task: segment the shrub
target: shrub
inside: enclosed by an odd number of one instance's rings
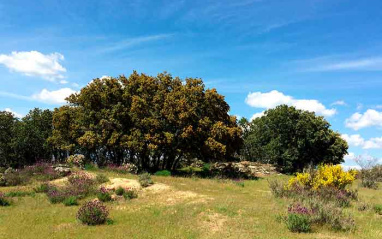
[[[51,164],[42,162],[39,162],[35,164],[27,167],[20,171],[23,174],[28,175],[26,176],[30,178],[32,177],[40,181],[46,181],[53,180],[66,175],[60,175],[60,173],[56,171],[55,170]]]
[[[111,201],[111,196],[109,192],[108,192],[106,188],[103,187],[102,186],[97,194],[97,198],[101,201],[104,202]]]
[[[118,187],[115,191],[116,195],[121,196],[125,193],[125,189],[121,187]]]
[[[73,206],[78,205],[77,199],[78,198],[74,196],[70,196],[66,198],[65,198],[63,202],[64,205],[67,206]]]
[[[382,215],[382,204],[376,204],[378,205],[374,205],[374,210],[377,214]]]
[[[316,198],[314,199],[310,199],[308,203],[313,213],[312,216],[312,221],[313,223],[329,225],[331,229],[338,231],[338,230],[345,231],[351,230],[355,228],[355,223],[353,218],[349,216],[344,215],[341,209],[337,207],[335,203],[331,202],[325,202]]]
[[[361,179],[361,185],[364,187],[372,189],[378,189],[378,169],[377,171],[378,166],[375,167],[371,169],[363,169],[362,168],[360,177]]]
[[[285,221],[286,224],[288,229],[293,232],[310,232],[311,230],[311,223],[309,217],[306,215],[294,213],[291,213],[290,215],[289,213]]]
[[[87,202],[82,206],[81,206],[77,214],[77,219],[80,220],[83,224],[90,225],[95,225],[104,224],[106,221],[109,214],[109,213],[106,207],[101,202],[97,201],[89,201],[91,202]]]
[[[27,175],[21,173],[17,171],[18,172],[11,172],[3,175],[3,179],[5,183],[5,186],[13,186],[24,185],[28,183],[30,179]]]
[[[43,183],[33,189],[36,193],[44,193],[48,192],[48,191],[50,187],[51,186],[47,183]]]
[[[289,191],[285,184],[278,180],[268,180],[268,183],[270,188],[273,195],[278,198],[289,197],[291,193],[290,189]]]
[[[109,178],[105,175],[103,174],[97,174],[96,178],[95,179],[98,184],[102,184],[108,182],[109,182]]]
[[[140,175],[139,176],[139,182],[142,187],[147,187],[153,184],[153,182],[151,178],[151,175],[148,173],[144,173]]]
[[[126,200],[128,200],[133,199],[138,197],[138,194],[136,190],[130,188],[126,190],[125,189],[125,193],[123,195]]]
[[[330,187],[338,189],[343,189],[354,181],[357,171],[353,170],[346,172],[343,169],[341,165],[320,165],[316,171],[312,171],[309,173],[297,173],[297,175],[289,180],[288,187],[290,188],[297,184],[303,187],[316,190],[320,188],[326,187]]]
[[[167,170],[161,170],[163,171],[158,171],[154,174],[157,176],[171,176],[171,172]]]
[[[120,166],[114,164],[110,164],[106,167],[108,170],[115,171],[115,172],[127,174],[127,173],[136,174],[138,171],[138,167],[135,165],[131,163],[124,163],[126,164],[118,165]]]
[[[364,202],[361,202],[358,206],[358,211],[365,211],[369,209],[370,207],[370,205]]]
[[[92,179],[92,177],[88,174],[83,172],[79,172],[77,173],[72,175],[68,177],[68,181],[69,185],[67,185],[66,190],[70,192],[72,196],[76,196],[80,198],[86,197],[88,195],[95,192],[96,181]]]
[[[7,206],[11,205],[10,201],[6,198],[4,194],[0,192],[0,206]]]
[[[84,168],[85,164],[85,156],[81,154],[74,154],[76,155],[71,155],[67,158],[66,162],[70,165],[72,165],[82,168]]]
[[[95,169],[97,168],[95,164],[91,163],[88,163],[84,165],[84,169],[87,171],[97,170]]]
[[[68,196],[66,192],[53,187],[51,188],[50,188],[46,194],[47,195],[50,202],[54,204],[63,202]]]

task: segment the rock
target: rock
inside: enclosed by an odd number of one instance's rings
[[[216,175],[220,175],[224,177],[239,178],[254,178],[278,173],[276,169],[273,165],[266,164],[262,164],[257,162],[241,161],[243,162],[232,162],[216,163],[211,165],[211,172]]]
[[[67,167],[55,167],[54,170],[62,176],[66,176],[70,174],[71,173],[71,169]]]
[[[4,174],[14,173],[17,171],[11,167],[9,167],[9,168],[5,170]]]

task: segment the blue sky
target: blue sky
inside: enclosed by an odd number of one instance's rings
[[[249,118],[258,116],[266,109],[284,103],[321,114],[332,124],[332,128],[340,132],[350,145],[346,165],[354,165],[352,157],[365,153],[382,159],[382,27],[382,2],[377,0],[360,1],[340,0],[243,0],[239,1],[225,0],[214,1],[202,0],[183,1],[161,0],[68,0],[64,1],[52,0],[29,1],[25,0],[0,0],[0,110],[9,110],[23,116],[33,107],[52,108],[62,105],[64,97],[78,90],[94,78],[108,76],[128,75],[134,70],[153,75],[165,71],[180,77],[201,77],[208,88],[217,88],[230,104],[232,114]]]

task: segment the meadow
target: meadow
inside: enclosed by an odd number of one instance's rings
[[[359,181],[354,182],[352,188],[358,188],[358,201],[343,210],[354,215],[356,226],[355,231],[345,232],[335,232],[326,227],[315,228],[309,233],[294,233],[289,231],[284,224],[277,220],[277,215],[286,211],[288,200],[273,197],[267,181],[274,179],[288,180],[289,176],[283,175],[274,175],[256,180],[243,180],[205,179],[194,177],[173,177],[151,176],[155,184],[138,191],[138,198],[131,200],[118,200],[105,203],[110,212],[109,216],[112,221],[104,225],[94,226],[84,225],[76,219],[76,214],[81,204],[92,197],[80,200],[78,206],[67,207],[62,204],[51,204],[45,194],[33,192],[33,188],[37,186],[37,182],[26,186],[8,187],[1,187],[0,192],[6,193],[18,191],[31,192],[30,194],[12,197],[12,205],[7,207],[0,207],[0,238],[149,238],[319,238],[382,238],[382,216],[377,214],[372,210],[358,211],[358,207],[361,202],[371,204],[382,204],[382,190],[375,190],[359,187]],[[118,173],[97,169],[91,172],[97,174],[102,173],[111,179],[118,178],[137,179],[136,175]]]

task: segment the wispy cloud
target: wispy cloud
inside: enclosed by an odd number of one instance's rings
[[[378,57],[363,57],[348,59],[343,58],[345,57],[329,56],[322,57],[311,59],[301,60],[292,62],[293,65],[294,63],[299,71],[308,72],[321,72],[342,71],[382,71],[382,57],[376,56]]]
[[[108,46],[101,48],[96,52],[99,53],[107,53],[114,52],[120,50],[129,48],[140,45],[146,43],[159,41],[171,38],[172,37],[176,35],[174,34],[160,34],[156,35],[146,36],[131,38],[127,39],[113,43]]]

